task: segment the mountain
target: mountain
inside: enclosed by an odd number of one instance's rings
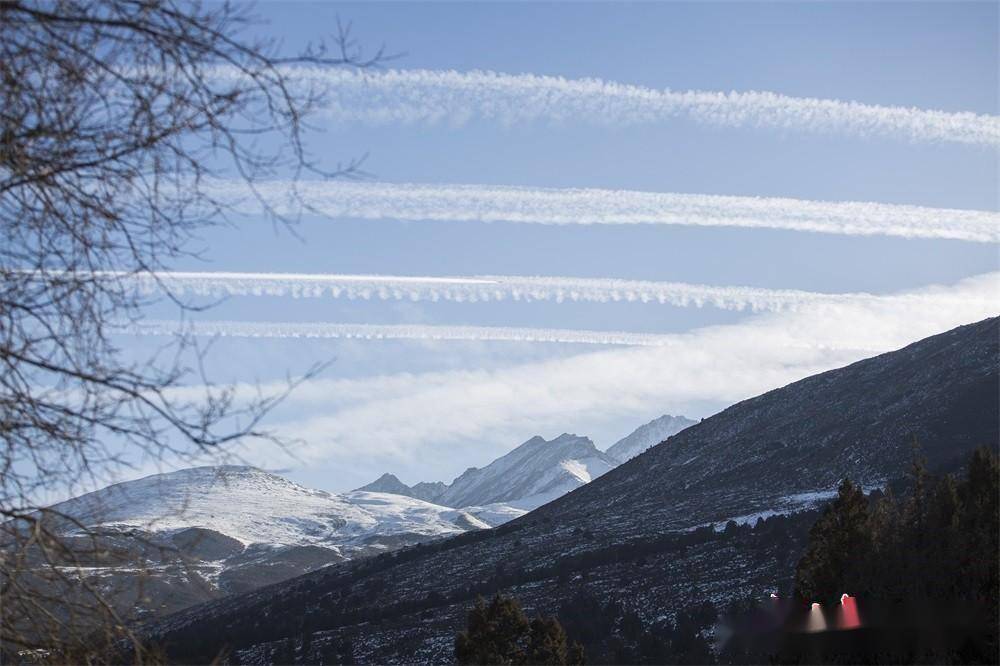
[[[331,563],[373,554],[424,541],[489,526],[468,513],[393,494],[357,491],[340,495],[304,488],[284,478],[249,466],[219,466],[186,469],[118,484],[58,504],[52,509],[75,519],[100,536],[111,549],[122,553],[122,557],[92,567],[95,576],[125,579],[134,568],[136,556],[153,558],[157,566],[150,571],[157,585],[187,589],[168,605],[172,611],[188,602],[244,591],[289,578]],[[70,524],[63,529],[70,537],[83,538],[80,529]]]
[[[597,449],[590,439],[566,433],[548,441],[537,435],[481,469],[471,468],[455,479],[439,498],[440,503],[447,506],[464,507],[479,506],[516,501],[522,504],[521,508],[535,508],[606,473],[616,465],[615,461]]]
[[[517,517],[598,477],[617,465],[617,461],[598,450],[590,439],[565,433],[550,441],[539,436],[533,437],[483,468],[469,468],[449,485],[441,483],[420,483],[410,488],[389,472],[358,490],[384,492],[423,498],[444,506],[459,507],[489,524],[495,526]]]
[[[664,415],[640,427],[608,448],[606,453],[621,464],[697,422],[682,416]]]
[[[439,500],[447,488],[447,485],[440,481],[438,482],[419,482],[410,488],[411,496],[431,502],[440,504]]]
[[[915,440],[933,471],[956,469],[976,446],[998,447],[1000,415],[1000,326],[996,317],[937,335],[895,351],[801,380],[737,404],[689,428],[574,491],[504,525],[365,560],[334,565],[269,588],[189,609],[147,629],[149,637],[165,647],[175,661],[208,661],[225,646],[236,649],[242,663],[266,662],[278,640],[299,635],[304,622],[310,627],[313,651],[349,647],[355,663],[441,662],[450,660],[453,640],[476,596],[502,591],[516,596],[531,615],[606,607],[612,600],[647,624],[672,615],[686,605],[705,599],[718,606],[746,596],[787,589],[814,514],[844,476],[869,487],[887,485],[905,476]],[[608,629],[622,640],[621,622]]]
[[[182,470],[113,485],[57,505],[56,510],[75,517],[87,526],[122,530],[137,528],[160,533],[170,533],[192,527],[216,531],[249,546],[255,544],[290,546],[314,545],[329,549],[344,557],[367,551],[387,537],[394,541],[405,535],[420,539],[460,533],[471,527],[484,528],[464,512],[393,494],[356,491],[340,495],[302,487],[280,476],[251,467],[237,466],[210,466]]]
[[[357,489],[357,491],[391,493],[406,496],[411,496],[411,488],[398,479],[396,476],[390,473],[385,473],[371,483]]]
[[[436,502],[448,487],[442,482],[429,483],[425,482],[420,482],[411,487],[406,485],[391,473],[386,473],[371,483],[356,490],[360,491],[389,493],[411,497],[434,503],[440,503]]]

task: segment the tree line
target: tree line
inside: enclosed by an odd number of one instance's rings
[[[581,642],[576,657],[607,664],[912,663],[1000,663],[998,597],[1000,586],[1000,465],[994,452],[983,447],[971,455],[963,476],[931,475],[923,458],[915,456],[900,493],[891,488],[866,495],[858,485],[846,479],[840,484],[837,496],[813,524],[794,574],[794,594],[779,606],[776,599],[743,598],[732,603],[721,618],[712,602],[693,601],[669,618],[648,622],[616,600],[602,601],[584,589],[559,607],[556,633]],[[546,661],[522,659],[527,620],[511,621],[521,612],[517,600],[497,595],[488,606],[480,599],[469,615],[469,627],[456,637],[455,656],[458,663],[508,664],[519,663],[567,664],[564,651]],[[848,626],[838,625],[849,605],[854,614],[859,603],[862,613]],[[822,617],[820,628],[808,626],[810,613]],[[501,638],[518,626],[521,639]],[[730,523],[725,531],[734,533],[746,530]]]

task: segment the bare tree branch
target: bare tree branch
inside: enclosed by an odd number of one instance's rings
[[[308,46],[300,56],[285,56],[272,41],[245,36],[257,20],[243,8],[231,4],[142,0],[0,0],[0,633],[0,650],[44,650],[56,661],[95,662],[109,644],[132,638],[135,662],[151,658],[129,632],[127,613],[88,577],[85,563],[103,552],[102,537],[80,522],[45,507],[43,499],[54,490],[100,480],[138,458],[189,460],[225,454],[226,446],[252,437],[285,445],[262,427],[262,419],[286,394],[237,399],[232,388],[210,388],[193,338],[178,335],[171,351],[143,362],[127,361],[113,340],[114,325],[141,318],[149,299],[135,288],[134,276],[153,279],[182,310],[203,307],[172,294],[157,276],[179,258],[196,256],[188,247],[198,230],[226,222],[228,210],[203,183],[220,176],[242,178],[260,202],[263,213],[288,226],[306,209],[292,186],[292,213],[278,211],[256,192],[255,182],[278,175],[289,179],[363,176],[360,159],[328,171],[306,150],[307,117],[322,100],[322,91],[291,79],[289,66],[372,68],[393,57],[381,48],[366,56],[348,24],[338,22],[330,42]],[[198,400],[179,398],[176,388],[199,378],[208,389]],[[195,354],[195,368],[182,362]]]

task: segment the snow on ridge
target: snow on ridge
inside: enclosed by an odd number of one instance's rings
[[[723,531],[729,522],[733,522],[739,525],[753,525],[759,520],[781,515],[788,515],[817,508],[821,505],[837,497],[838,488],[820,489],[789,494],[773,499],[773,508],[731,517],[695,526],[685,531],[690,531],[701,527],[712,526],[715,531]],[[862,491],[866,494],[883,489],[885,485],[885,480],[869,485],[862,485]]]
[[[510,505],[514,502],[538,496],[547,496],[549,501],[601,475],[614,467],[615,461],[598,450],[590,439],[568,433],[564,433],[550,441],[536,435],[483,468],[468,470],[457,478],[438,499],[443,504],[461,507],[481,507],[500,504]],[[532,502],[532,509],[542,504]]]
[[[443,536],[489,526],[469,514],[401,495],[357,491],[340,495],[303,487],[284,478],[252,467],[221,466],[186,469],[114,485],[57,505],[56,510],[78,517],[88,526],[127,529],[140,529],[168,534],[192,527],[211,529],[236,539],[247,545],[254,543],[281,545],[320,545],[330,547],[359,542],[368,537],[401,534],[415,534],[428,537]]]
[[[682,416],[663,415],[641,426],[608,448],[606,452],[609,456],[622,463],[627,461],[684,429],[697,422]]]
[[[413,497],[419,486],[439,486],[428,499],[443,505],[458,507],[493,527],[518,517],[588,483],[614,468],[622,462],[695,422],[682,416],[665,415],[642,426],[605,452],[601,452],[589,438],[566,432],[550,440],[536,435],[482,468],[471,467],[449,484],[419,484],[410,488],[388,473],[360,489],[393,492]]]

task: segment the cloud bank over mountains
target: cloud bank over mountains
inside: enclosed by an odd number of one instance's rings
[[[561,432],[571,425],[581,431],[593,431],[610,420],[642,420],[647,414],[666,411],[699,414],[692,404],[728,404],[816,373],[871,356],[874,351],[888,351],[951,327],[997,314],[1000,275],[992,274],[965,280],[955,285],[927,287],[883,299],[807,305],[796,311],[755,315],[737,324],[713,326],[668,336],[674,340],[669,346],[607,350],[489,370],[470,369],[386,375],[352,380],[310,379],[288,398],[292,406],[323,405],[323,416],[281,417],[273,424],[280,433],[304,443],[294,451],[298,461],[323,460],[352,466],[370,475],[391,459],[429,474],[441,460],[453,459],[455,446],[473,446],[494,453],[530,434]],[[253,461],[277,468],[291,463],[273,448],[252,451]],[[256,395],[256,387],[246,386],[247,395]]]

